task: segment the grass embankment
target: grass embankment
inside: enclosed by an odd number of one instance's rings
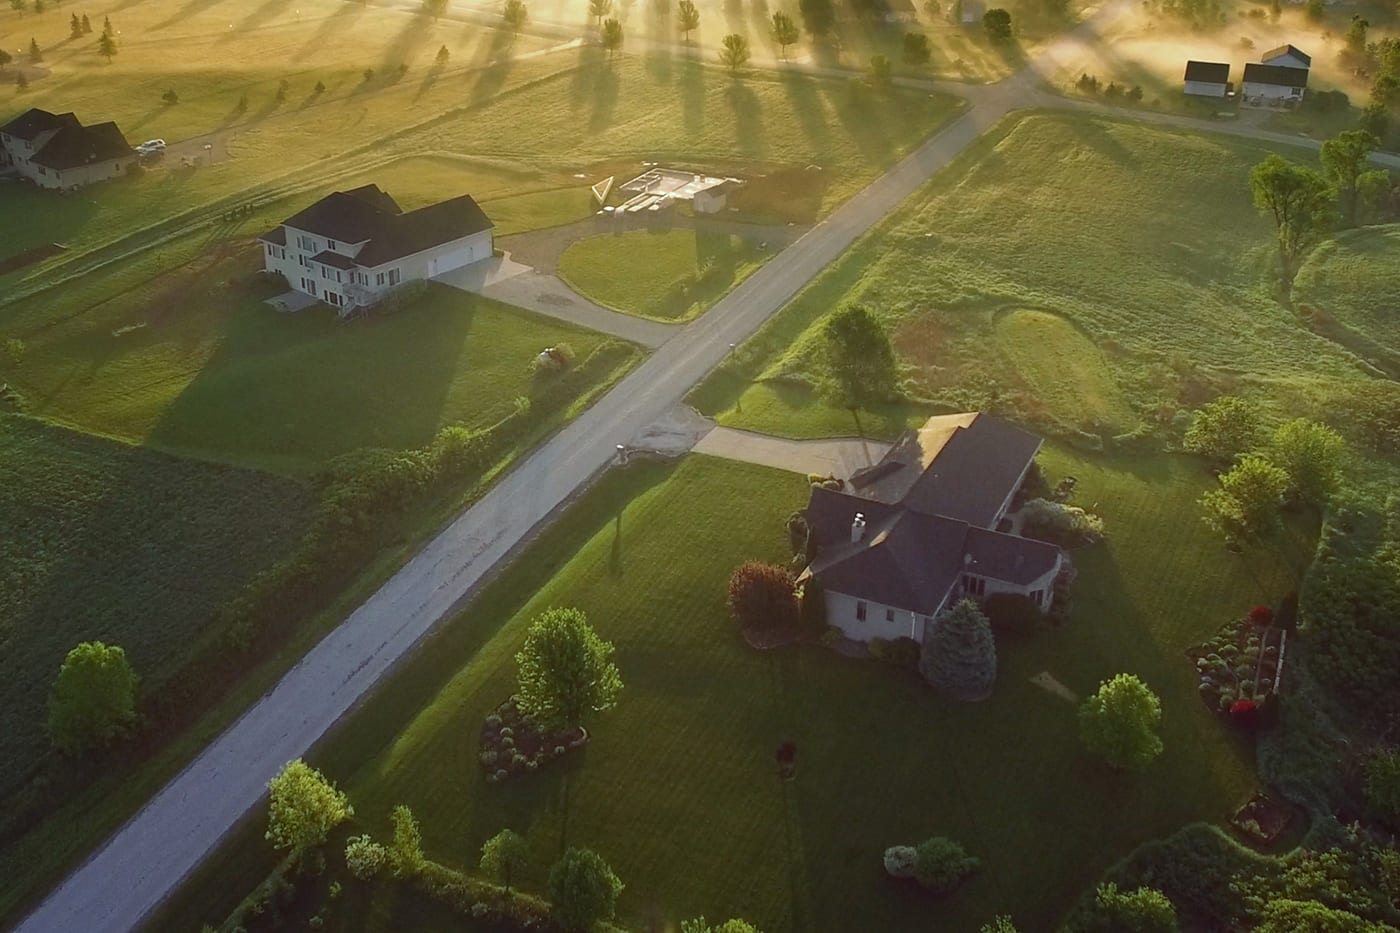
[[[310,509],[310,490],[302,484],[263,473],[177,458],[13,416],[0,416],[0,561],[7,582],[0,589],[0,654],[5,658],[0,699],[0,787],[13,789],[48,753],[44,702],[64,655],[77,642],[96,639],[123,646],[147,690],[158,689],[168,673],[186,659],[215,609],[292,545]]]
[[[745,558],[781,559],[783,518],[806,500],[805,482],[793,474],[695,456],[675,467],[645,464],[610,474],[549,529],[367,707],[318,751],[317,759],[351,794],[362,826],[383,835],[391,806],[407,802],[421,819],[429,855],[448,864],[471,867],[481,841],[505,825],[527,834],[536,856],[525,885],[539,891],[548,864],[566,843],[590,845],[606,855],[626,882],[622,911],[633,925],[697,915],[747,917],[766,929],[974,930],[993,914],[1010,912],[1026,930],[1043,930],[1103,868],[1137,844],[1195,819],[1220,820],[1249,792],[1253,757],[1201,705],[1183,649],[1249,606],[1288,587],[1296,540],[1276,552],[1230,556],[1194,514],[1210,476],[1192,462],[1162,457],[1088,457],[1054,447],[1042,456],[1051,475],[1076,474],[1080,502],[1095,503],[1108,522],[1110,541],[1080,552],[1072,620],[1062,631],[1001,643],[999,687],[990,702],[969,706],[940,698],[908,672],[807,647],[760,654],[744,646],[723,609],[728,572]],[[513,688],[514,656],[530,618],[557,604],[579,606],[616,649],[626,686],[618,709],[600,717],[586,753],[519,783],[491,787],[480,778],[473,739],[483,716]],[[1072,705],[1029,681],[1045,671],[1081,697],[1122,669],[1142,675],[1163,697],[1166,751],[1144,776],[1113,774],[1080,750]],[[955,836],[986,862],[986,871],[942,903],[884,878],[879,860],[884,847],[939,833]],[[272,863],[257,820],[181,896],[186,927],[232,906],[231,877],[250,888]],[[773,778],[772,749],[789,737],[799,744],[798,779],[784,786]],[[388,917],[359,917],[342,929],[387,930],[407,915],[402,895]]]
[[[1296,305],[1311,317],[1313,326],[1395,377],[1400,378],[1400,225],[1388,225],[1351,230],[1319,246],[1306,258],[1296,280],[1293,296]]]
[[[629,314],[670,322],[688,320],[700,314],[759,267],[771,254],[737,235],[685,228],[652,231],[642,230],[588,237],[569,246],[560,257],[559,275],[578,291],[600,304]]]
[[[1035,115],[1010,124],[1002,136],[984,142],[826,272],[692,396],[694,402],[725,424],[791,435],[850,433],[851,415],[822,402],[816,390],[824,378],[820,317],[843,301],[861,301],[887,321],[910,394],[936,406],[998,409],[1046,430],[1114,435],[1165,428],[1198,404],[1224,391],[1248,395],[1275,409],[1324,413],[1345,386],[1365,377],[1350,351],[1313,333],[1272,297],[1273,231],[1250,205],[1247,171],[1270,151],[1263,146],[1186,132],[1068,115]],[[862,414],[903,424],[906,412]]]

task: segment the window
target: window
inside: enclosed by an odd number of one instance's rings
[[[332,240],[328,240],[327,249],[331,251],[336,251],[336,241]]]
[[[376,274],[376,285],[382,287],[385,283],[385,273],[381,272]]]
[[[962,578],[962,588],[965,593],[977,596],[981,596],[985,594],[985,579],[969,574],[964,574]]]
[[[885,621],[892,624],[895,620],[895,610],[892,608],[886,608],[885,613]]]
[[[388,271],[388,284],[392,286],[396,285],[400,282],[401,278],[400,270],[396,268]]]
[[[863,622],[866,621],[867,615],[867,605],[865,601],[857,601],[855,613],[857,621]]]
[[[324,293],[325,299],[331,304],[338,307],[342,304],[341,295],[328,289]]]
[[[297,244],[301,249],[312,252],[316,252],[315,240],[309,236],[298,235],[297,240]]]
[[[1037,606],[1042,606],[1043,600],[1043,590],[1037,589],[1030,594],[1032,599]]]

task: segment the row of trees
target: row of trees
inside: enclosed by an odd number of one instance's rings
[[[1363,223],[1391,188],[1388,172],[1370,168],[1370,157],[1380,144],[1376,135],[1365,129],[1345,131],[1321,144],[1321,171],[1273,154],[1250,170],[1250,185],[1256,207],[1275,222],[1284,295],[1288,295],[1306,252],[1337,226],[1348,227]]]

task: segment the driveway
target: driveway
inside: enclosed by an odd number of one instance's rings
[[[693,447],[694,452],[802,473],[847,479],[856,471],[879,461],[890,448],[889,444],[858,438],[841,438],[810,440],[796,440],[723,427],[715,427]]]

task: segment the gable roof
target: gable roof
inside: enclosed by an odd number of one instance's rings
[[[0,133],[22,140],[30,141],[45,132],[70,127],[80,127],[80,123],[72,112],[57,115],[38,108],[32,108],[0,127]]]
[[[831,591],[927,615],[935,613],[963,572],[1021,585],[1028,585],[1056,568],[1060,551],[1055,545],[990,530],[989,526],[1040,447],[1041,439],[1008,423],[975,412],[931,418],[919,431],[908,433],[880,463],[853,476],[846,491],[814,486],[805,515],[818,553],[802,576],[814,576]],[[855,515],[863,515],[866,527],[860,541],[850,541]]]
[[[344,254],[327,250],[310,257],[310,261],[319,263],[343,270],[355,269],[357,265],[356,259]]]
[[[284,225],[346,243],[359,243],[368,240],[383,227],[388,218],[400,214],[402,210],[393,199],[375,185],[368,185],[348,191],[331,193],[284,221]]]
[[[109,122],[84,127],[75,121],[73,125],[64,126],[29,160],[33,163],[56,170],[72,169],[100,162],[134,157],[135,153],[115,123]]]
[[[976,412],[931,417],[923,427],[902,437],[878,464],[851,476],[851,487],[862,497],[888,503],[896,502],[927,515],[942,515],[978,525],[989,525],[1040,448],[1041,438],[999,419]]]
[[[1302,61],[1306,66],[1310,66],[1312,57],[1291,44],[1286,44],[1270,50],[1264,53],[1261,57],[1261,62],[1266,64],[1275,58],[1290,55]]]
[[[1187,60],[1184,78],[1185,81],[1219,84],[1228,83],[1230,68],[1229,63],[1223,63]]]
[[[369,243],[355,258],[360,266],[373,267],[492,228],[493,224],[470,194],[458,197],[393,217],[371,239]]]
[[[1245,64],[1243,82],[1294,88],[1306,88],[1308,79],[1308,69],[1285,66],[1254,63]]]

